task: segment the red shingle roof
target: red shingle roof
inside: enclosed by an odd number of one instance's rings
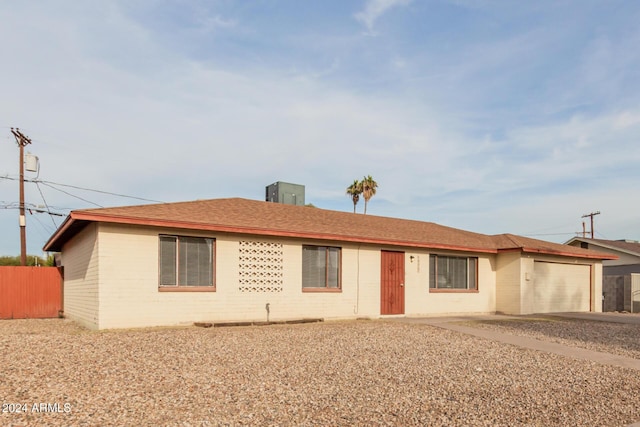
[[[107,208],[73,211],[44,247],[48,251],[60,251],[63,245],[88,223],[93,221],[176,228],[272,236],[280,236],[407,247],[417,247],[493,253],[504,250],[520,250],[595,259],[605,259],[611,256],[579,248],[511,235],[490,236],[439,225],[435,223],[334,211],[310,207],[289,205],[236,198],[229,198],[173,203]]]

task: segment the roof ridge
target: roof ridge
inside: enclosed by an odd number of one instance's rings
[[[495,244],[497,249],[506,249],[523,248],[524,246],[517,238],[518,236],[511,233],[501,233],[503,234],[494,235],[490,236]],[[505,239],[510,242],[515,246],[508,246],[504,244]]]
[[[520,240],[520,236],[509,233],[507,233],[504,235],[518,247],[524,247],[524,245]]]
[[[210,199],[74,211],[45,245],[48,251],[58,249],[83,227],[92,222],[116,223],[152,227],[244,234],[250,234],[266,236],[352,242],[420,248],[430,248],[434,250],[453,250],[482,253],[496,253],[501,250],[518,249],[555,253],[564,252],[558,246],[533,239],[529,240],[512,234],[493,236],[430,222],[413,219],[357,214],[346,211],[276,203],[236,197],[230,198]],[[568,251],[574,256],[590,257],[588,253],[572,246]]]

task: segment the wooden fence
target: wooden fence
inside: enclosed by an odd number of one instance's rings
[[[61,268],[53,267],[18,267],[9,266],[0,268],[0,319],[49,318],[54,318],[59,316],[63,309],[63,276]]]

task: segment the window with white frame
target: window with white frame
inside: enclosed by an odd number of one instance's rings
[[[477,275],[477,258],[471,257],[456,257],[431,254],[429,260],[430,275],[429,278],[429,289],[459,290],[478,290]]]
[[[341,248],[337,247],[316,246],[304,245],[302,249],[302,287],[312,289],[329,289],[338,290],[341,286]]]
[[[160,235],[159,240],[159,287],[214,287],[214,246],[215,240],[211,238],[178,236]]]

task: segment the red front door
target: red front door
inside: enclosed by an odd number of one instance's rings
[[[381,251],[381,314],[404,314],[404,282],[405,278],[404,265],[404,252],[399,252]]]

